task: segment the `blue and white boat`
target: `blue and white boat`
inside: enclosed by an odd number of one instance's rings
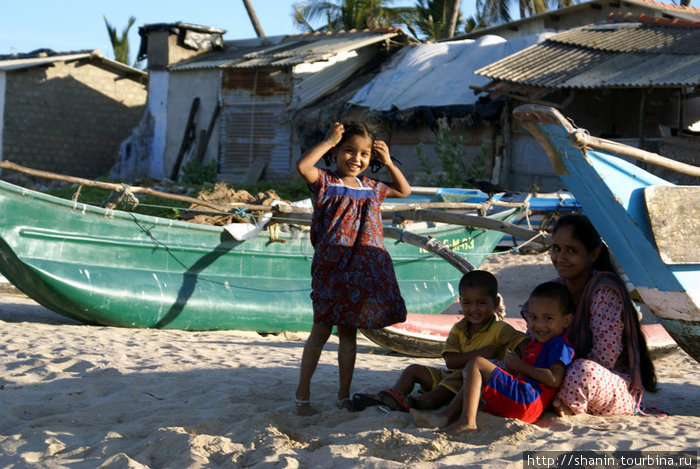
[[[576,128],[557,110],[545,106],[527,105],[516,108],[513,115],[541,144],[566,187],[574,196],[601,235],[641,298],[658,319],[660,323],[686,352],[700,362],[700,186],[678,186],[645,171],[621,157],[644,153],[631,147],[590,137],[585,130]],[[647,154],[650,158],[668,161],[670,166],[680,164],[653,154]],[[684,165],[699,173],[700,168]]]

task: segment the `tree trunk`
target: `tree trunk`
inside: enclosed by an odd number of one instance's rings
[[[260,24],[253,6],[252,5],[251,0],[243,0],[243,3],[246,9],[254,29],[258,37],[265,37],[264,32]]]
[[[445,25],[443,33],[443,38],[451,38],[454,36],[458,17],[460,9],[460,0],[453,0],[449,14],[448,20]]]

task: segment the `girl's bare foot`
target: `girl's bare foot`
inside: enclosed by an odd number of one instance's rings
[[[457,421],[440,431],[452,435],[456,435],[468,432],[472,432],[477,430],[477,425],[472,425],[464,424],[458,421]]]
[[[409,411],[414,421],[415,425],[419,427],[432,428],[441,428],[445,427],[448,423],[448,418],[445,416],[437,413],[422,411],[415,409],[411,408]]]
[[[559,399],[555,398],[552,402],[553,407],[558,416],[562,417],[565,416],[570,416],[574,414],[569,407]]]

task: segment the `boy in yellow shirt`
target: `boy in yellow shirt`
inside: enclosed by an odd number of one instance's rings
[[[404,370],[392,388],[380,391],[378,396],[361,393],[353,395],[353,406],[355,410],[361,410],[371,405],[384,405],[393,410],[408,412],[411,408],[420,409],[436,409],[450,402],[463,386],[462,369],[472,359],[478,356],[490,359],[503,360],[507,351],[527,346],[527,336],[497,318],[497,311],[500,305],[497,279],[490,273],[481,269],[466,273],[462,278],[459,285],[461,312],[464,317],[453,326],[448,336],[442,353],[447,369],[416,364],[410,365]],[[421,386],[422,394],[410,395],[417,383]]]

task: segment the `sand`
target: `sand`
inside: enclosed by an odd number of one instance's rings
[[[319,413],[307,418],[295,416],[293,399],[305,332],[263,336],[250,331],[196,332],[124,329],[83,325],[50,312],[25,297],[4,294],[0,304],[0,468],[82,468],[317,467],[426,468],[465,467],[522,467],[523,450],[697,450],[700,443],[699,364],[680,350],[656,361],[661,391],[645,398],[670,414],[667,418],[628,416],[610,418],[586,416],[560,418],[546,413],[539,426],[479,413],[480,432],[451,438],[414,425],[408,413],[385,413],[374,407],[354,414],[335,408],[337,338],[331,337],[312,382],[313,406]],[[508,255],[493,256],[484,266],[499,277],[509,316],[515,315],[534,284],[554,276],[547,256]],[[353,392],[372,392],[391,385],[403,368],[411,363],[437,364],[441,361],[400,356],[386,351],[360,336]]]

